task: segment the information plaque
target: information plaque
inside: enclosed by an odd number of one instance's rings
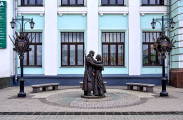
[[[0,1],[0,48],[6,48],[6,1]]]

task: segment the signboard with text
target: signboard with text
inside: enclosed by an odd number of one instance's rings
[[[0,1],[0,48],[6,48],[6,1]]]

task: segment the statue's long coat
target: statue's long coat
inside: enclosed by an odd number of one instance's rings
[[[94,79],[93,72],[94,74],[94,67],[100,67],[101,66],[101,62],[99,61],[97,61],[94,59],[93,58],[90,54],[87,56],[86,55],[85,64],[85,69],[83,82],[83,86],[82,90],[87,91],[93,91]]]

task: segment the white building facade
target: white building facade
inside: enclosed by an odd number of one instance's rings
[[[183,68],[183,34],[182,36],[183,30],[183,1],[181,0],[14,0],[1,0],[6,2],[7,6],[6,23],[6,48],[0,49],[0,78],[11,78],[9,82],[15,81],[20,73],[20,62],[17,54],[13,52],[13,45],[7,35],[14,35],[15,31],[20,31],[18,23],[15,30],[11,29],[10,23],[13,17],[16,18],[21,18],[22,15],[25,18],[33,18],[35,25],[34,29],[30,29],[29,24],[25,24],[25,31],[33,40],[30,46],[33,50],[25,54],[24,63],[24,74],[31,76],[44,76],[44,78],[52,76],[57,77],[64,75],[67,76],[72,75],[74,77],[78,75],[83,76],[85,65],[85,61],[84,56],[88,54],[90,50],[95,51],[95,55],[99,53],[102,57],[102,61],[105,67],[103,74],[106,78],[112,76],[118,76],[118,82],[123,80],[123,74],[125,77],[142,76],[152,77],[152,81],[154,76],[161,76],[162,71],[161,62],[161,58],[156,51],[153,50],[154,37],[156,39],[161,33],[161,26],[158,22],[155,29],[152,29],[151,24],[153,18],[160,18],[163,16],[166,18],[172,18],[176,23],[174,29],[166,28],[166,34],[167,36],[176,40],[175,46],[170,55],[170,59],[166,59],[166,71],[168,77],[171,68]],[[168,64],[170,60],[170,65]]]

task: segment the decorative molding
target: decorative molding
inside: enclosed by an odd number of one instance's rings
[[[159,6],[150,6],[146,7],[142,6],[140,8],[140,13],[142,16],[146,14],[162,14],[167,15],[167,6],[163,6],[157,7]]]
[[[85,7],[77,8],[79,7],[61,7],[63,8],[59,8],[57,9],[59,16],[62,16],[64,14],[82,14],[80,15],[85,16],[87,13],[87,8]]]
[[[45,13],[44,7],[18,7],[18,15],[21,16],[23,14],[40,14],[38,15],[43,16]]]
[[[109,7],[99,7],[99,13],[102,17],[104,14],[123,14],[125,16],[129,13],[128,8],[129,7],[110,7],[110,10]]]

